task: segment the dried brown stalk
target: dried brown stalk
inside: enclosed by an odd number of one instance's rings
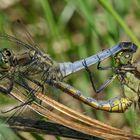
[[[98,137],[110,140],[115,139],[122,139],[126,140],[133,139],[137,140],[140,139],[140,136],[134,135],[122,130],[112,127],[101,122],[84,115],[73,110],[59,103],[44,95],[40,93],[35,94],[35,96],[36,98],[41,100],[46,104],[47,104],[63,114],[63,116],[61,116],[51,111],[43,106],[42,106],[36,102],[33,102],[29,105],[28,106],[36,112],[44,117],[49,119],[50,120],[63,125],[65,126],[89,135]],[[23,103],[27,101],[27,97],[22,94],[14,92],[11,92],[10,95],[17,99],[21,102]]]

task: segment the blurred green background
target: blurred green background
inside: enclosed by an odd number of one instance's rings
[[[32,36],[34,41],[38,44],[42,50],[50,55],[54,60],[58,62],[71,61],[75,61],[82,58],[98,53],[98,52],[111,47],[117,44],[122,41],[131,41],[135,43],[140,46],[140,41],[139,43],[140,35],[140,0],[135,0],[131,1],[131,0],[124,1],[120,0],[107,0],[109,1],[101,0],[96,1],[90,0],[21,0],[0,0],[0,31],[5,32],[11,34],[14,27],[18,29],[13,22],[19,19],[23,22],[28,30]],[[60,94],[54,94],[58,99],[59,101],[73,109],[83,113],[103,122],[122,129],[135,132],[136,133],[140,133],[139,122],[139,113],[138,109],[131,108],[127,112],[122,114],[116,113],[108,113],[101,111],[97,111],[86,105],[61,92]],[[93,98],[105,100],[117,96],[121,94],[121,87],[116,79],[115,81],[101,93],[97,95],[94,92],[92,88],[86,72],[84,71],[79,72],[68,77],[65,81],[80,90],[83,91],[86,96],[95,97]],[[98,86],[102,84],[111,74],[111,72],[104,72],[96,70],[96,64],[91,69],[95,76],[96,85]],[[13,100],[5,96],[1,95],[0,99],[0,103],[2,107],[6,105],[10,105]],[[111,65],[113,61],[106,61],[101,65]],[[48,139],[59,139],[52,136]],[[40,137],[43,139],[47,138],[47,136]],[[136,56],[140,56],[139,52]],[[33,135],[28,137],[33,137],[36,139]]]

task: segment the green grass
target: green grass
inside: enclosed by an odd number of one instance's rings
[[[139,38],[140,30],[139,31],[140,15],[139,13],[140,9],[140,1],[133,1],[129,0],[125,1],[119,0],[107,0],[109,1],[101,0],[96,1],[88,0],[61,0],[56,1],[52,0],[47,0],[33,1],[33,0],[27,3],[25,2],[14,3],[12,7],[8,7],[5,9],[1,9],[0,16],[0,31],[3,32],[11,33],[12,26],[12,21],[19,18],[24,22],[32,36],[35,41],[40,45],[41,49],[46,51],[54,59],[59,62],[70,61],[74,61],[91,55],[103,50],[111,47],[117,44],[121,41],[131,41],[135,43],[140,46]],[[67,78],[67,82],[84,92],[85,95],[95,97],[95,93],[93,91],[88,77],[84,71],[83,71],[73,75],[69,78]],[[83,112],[87,112],[89,115],[105,122],[108,121],[109,124],[115,125],[112,118],[113,114],[100,111],[96,111],[78,102],[79,107]],[[118,95],[121,91],[117,88],[118,86],[117,82],[113,82],[103,93],[99,95],[99,98],[104,99],[111,98]],[[96,65],[91,68],[96,75],[95,77],[98,85],[102,84],[109,76],[112,73],[105,73],[96,71]],[[131,129],[133,121],[132,113],[127,112],[125,116],[121,115],[119,116],[126,120],[117,126],[121,128],[126,127]],[[66,93],[62,93],[60,98],[63,103],[63,94]],[[103,65],[111,64],[113,62],[111,62],[103,63]],[[2,101],[0,98],[0,102],[4,101],[2,96]]]

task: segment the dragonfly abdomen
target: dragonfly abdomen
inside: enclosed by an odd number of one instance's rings
[[[101,110],[109,112],[116,112],[120,113],[125,112],[125,111],[133,102],[128,98],[116,97],[106,101],[97,100],[89,97],[85,97],[82,92],[81,92],[73,87],[65,83],[60,82],[52,81],[51,85],[55,86],[56,88],[60,89],[65,92],[69,94],[75,98],[89,105],[95,109]]]

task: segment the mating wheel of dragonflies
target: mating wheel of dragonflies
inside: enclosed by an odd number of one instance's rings
[[[117,61],[118,66],[112,68],[116,74],[110,78],[99,90],[95,91],[98,92],[105,88],[116,76],[123,76],[119,74],[127,70],[131,71],[131,67],[132,65],[131,61],[133,53],[136,51],[137,47],[134,43],[128,42],[122,42],[115,46],[110,49],[105,50],[99,53],[89,57],[72,63],[70,62],[58,63],[56,62],[46,54],[42,53],[35,45],[33,46],[29,45],[14,37],[6,34],[1,34],[0,38],[13,44],[25,48],[25,51],[20,52],[17,54],[10,50],[5,48],[0,50],[0,72],[1,76],[0,79],[7,82],[7,88],[0,87],[1,92],[8,94],[13,88],[15,84],[25,88],[26,92],[30,95],[30,100],[33,100],[33,95],[37,92],[41,90],[42,93],[44,93],[44,88],[46,84],[61,90],[62,91],[69,94],[83,102],[93,107],[93,108],[111,112],[123,112],[132,104],[133,100],[126,97],[116,97],[112,99],[105,101],[98,101],[89,97],[83,96],[82,92],[67,84],[62,81],[65,77],[73,73],[85,68],[89,73],[88,66],[92,65],[98,62],[98,69],[106,70],[106,68],[101,68],[99,65],[103,60],[111,56],[115,55]],[[29,83],[29,81],[34,84],[34,89]],[[92,82],[93,86],[95,90],[95,88],[93,81]],[[122,61],[127,60],[125,63]],[[132,67],[132,68],[134,72],[134,68]]]

